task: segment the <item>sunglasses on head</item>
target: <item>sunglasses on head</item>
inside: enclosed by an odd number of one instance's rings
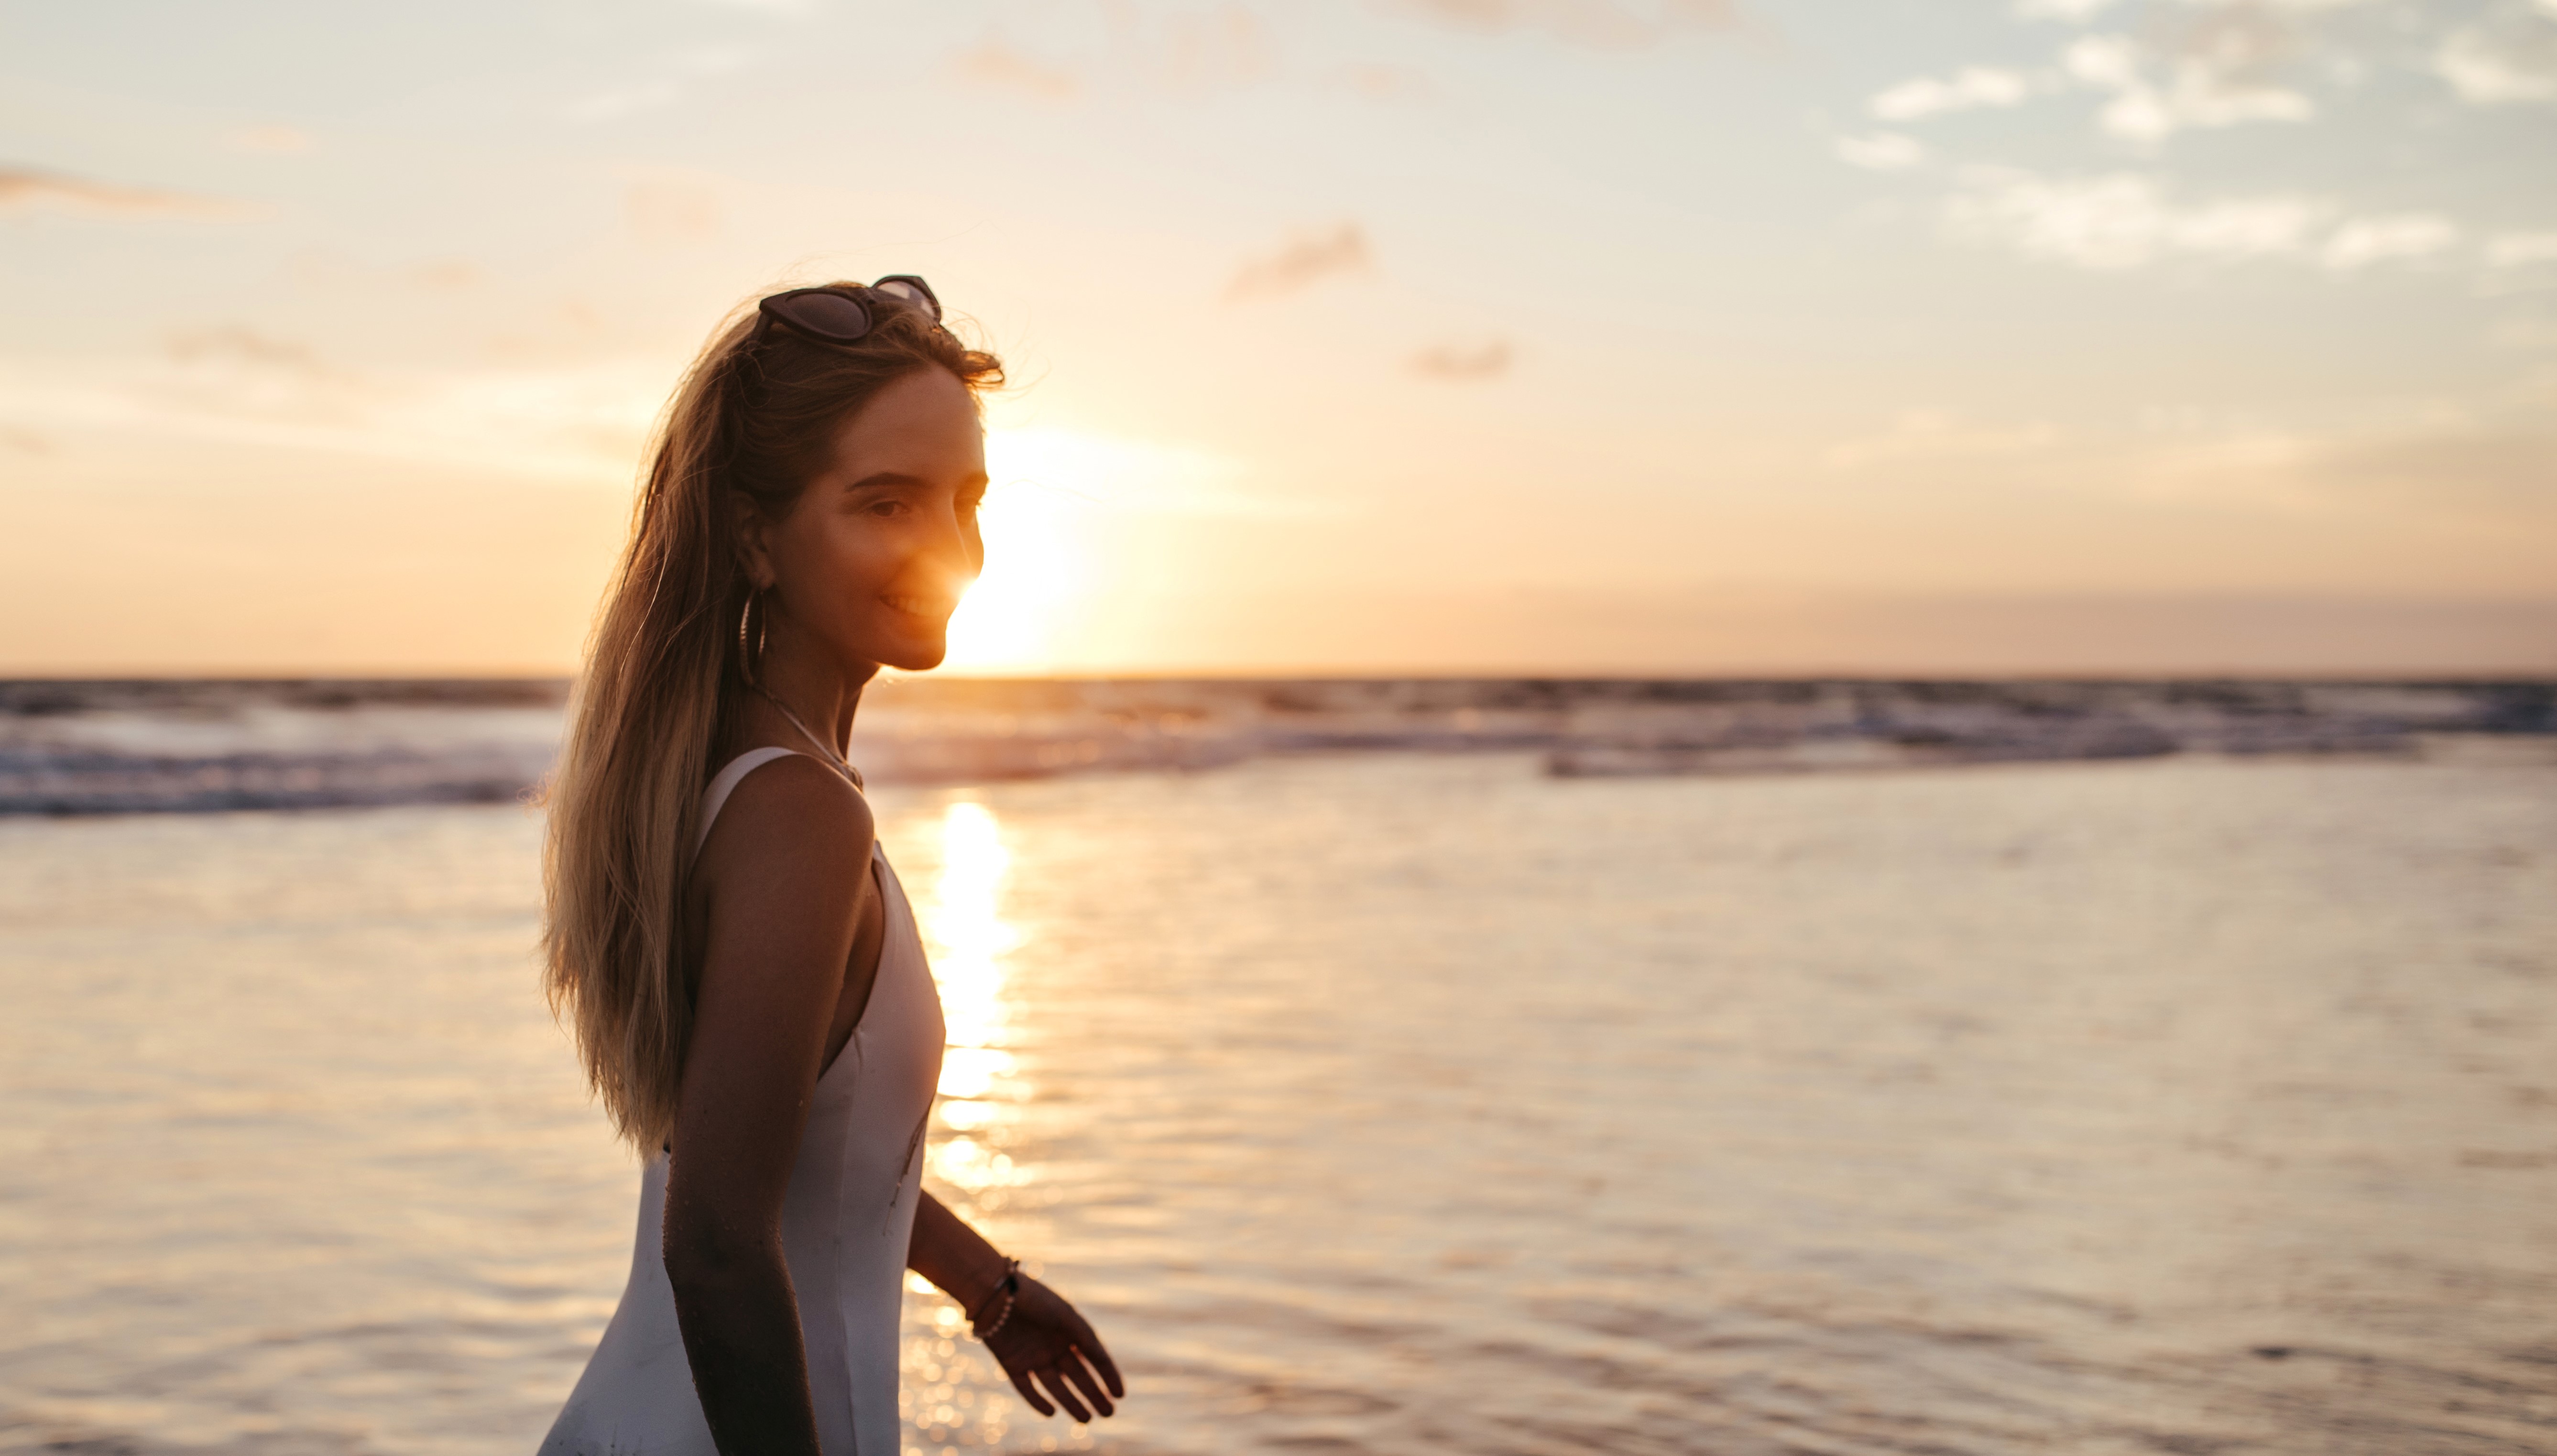
[[[902,308],[918,309],[934,326],[940,324],[942,312],[936,296],[922,278],[911,275],[891,275],[867,286],[843,285],[795,289],[767,297],[759,301],[757,331],[774,323],[821,342],[846,344],[867,336],[886,309]]]

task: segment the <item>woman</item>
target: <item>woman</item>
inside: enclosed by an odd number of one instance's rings
[[[1002,383],[999,360],[953,338],[920,278],[779,293],[712,341],[680,388],[657,442],[633,532],[596,633],[550,806],[546,987],[573,1023],[587,1073],[619,1131],[647,1154],[632,1270],[618,1309],[542,1449],[546,1453],[893,1456],[899,1449],[897,1339],[903,1272],[910,1267],[956,1298],[1023,1397],[1042,1414],[1110,1415],[1123,1381],[1087,1322],[919,1187],[922,1144],[943,1047],[941,1009],[911,915],[845,751],[862,687],[882,667],[924,671],[944,659],[946,621],[984,561],[976,514],[987,484],[977,394]]]

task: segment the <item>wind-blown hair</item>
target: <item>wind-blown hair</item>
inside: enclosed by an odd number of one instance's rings
[[[547,792],[545,987],[553,1011],[571,1024],[588,1079],[619,1133],[647,1152],[670,1136],[700,969],[687,963],[682,893],[699,828],[699,802],[714,749],[747,686],[739,669],[740,621],[751,588],[737,530],[745,509],[778,520],[830,461],[836,432],[886,385],[924,369],[943,368],[980,393],[1003,384],[1002,364],[909,309],[893,309],[854,345],[816,343],[776,327],[757,334],[752,310],[732,317],[695,360],[658,425],[628,543],[606,595],[572,704],[562,757]]]

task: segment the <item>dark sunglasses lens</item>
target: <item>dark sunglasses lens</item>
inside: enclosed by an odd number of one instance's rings
[[[830,293],[810,293],[791,297],[777,305],[789,323],[820,336],[845,341],[857,339],[866,334],[870,326],[869,314],[858,302],[842,295]]]
[[[892,298],[900,303],[920,310],[929,318],[937,322],[940,317],[939,307],[929,291],[914,282],[901,278],[889,278],[875,284],[872,291]]]

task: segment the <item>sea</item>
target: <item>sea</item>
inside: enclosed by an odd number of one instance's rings
[[[1129,1378],[1121,1414],[1086,1428],[1030,1412],[928,1287],[905,1300],[903,1399],[907,1453],[2557,1453],[2557,684],[1738,682],[1483,680],[886,684],[857,736],[884,844],[918,910],[951,1028],[926,1183],[1088,1314]],[[638,1168],[588,1098],[536,985],[540,778],[557,743],[564,684],[290,682],[0,684],[0,1453],[454,1456],[534,1449],[613,1308],[632,1252]]]

